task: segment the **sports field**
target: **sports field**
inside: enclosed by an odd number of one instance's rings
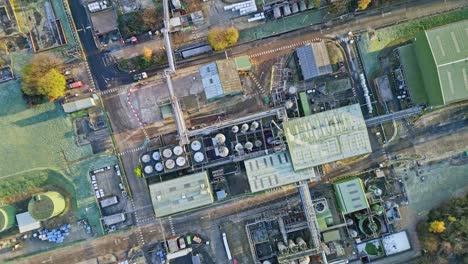
[[[418,33],[428,29],[463,20],[468,18],[468,8],[450,12],[430,17],[427,17],[400,24],[395,26],[385,28],[375,31],[375,38],[370,41],[368,34],[362,34],[360,39],[357,43],[363,60],[365,72],[368,76],[372,76],[373,73],[378,70],[378,57],[384,49],[392,49],[410,40]]]

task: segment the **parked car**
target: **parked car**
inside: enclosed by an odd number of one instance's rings
[[[69,86],[66,86],[70,89],[74,89],[79,88],[83,86],[83,83],[80,81],[76,81],[78,82],[74,82],[67,85]]]
[[[139,74],[135,74],[133,77],[134,81],[140,81],[140,80],[148,78],[148,76],[146,72],[143,72]]]
[[[69,84],[76,82],[75,81],[75,79],[73,78],[68,78],[67,80],[66,78],[66,83]]]

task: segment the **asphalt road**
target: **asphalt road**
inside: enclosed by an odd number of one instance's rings
[[[106,67],[102,58],[103,54],[98,49],[95,44],[93,34],[91,28],[85,29],[90,26],[90,23],[86,11],[80,0],[69,0],[69,3],[73,19],[77,28],[80,39],[85,52],[90,69],[98,89],[102,91],[108,89],[111,85],[121,85],[133,82],[132,78],[129,74],[119,71],[114,67]]]

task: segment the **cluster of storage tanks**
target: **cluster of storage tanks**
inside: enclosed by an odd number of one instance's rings
[[[150,175],[154,173],[161,173],[165,171],[169,171],[184,167],[188,165],[187,157],[184,149],[180,146],[175,146],[159,150],[155,150],[144,154],[141,157],[141,161],[145,175]]]
[[[275,19],[285,16],[289,16],[289,15],[304,11],[308,8],[304,0],[300,0],[302,1],[289,3],[290,2],[285,2],[281,4],[278,4],[272,7],[273,11],[273,15]]]

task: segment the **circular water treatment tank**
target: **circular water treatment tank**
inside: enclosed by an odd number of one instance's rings
[[[235,150],[239,152],[243,150],[244,148],[244,147],[241,143],[237,143],[235,146]]]
[[[168,149],[163,150],[163,156],[166,158],[170,158],[172,155],[172,150],[168,148]]]
[[[249,125],[247,124],[243,124],[241,127],[241,131],[242,133],[246,133],[248,131],[249,127]]]
[[[178,157],[176,160],[177,167],[178,166],[180,167],[185,166],[186,162],[186,158],[184,157]]]
[[[43,193],[33,195],[28,205],[28,210],[31,216],[35,219],[39,221],[43,221],[49,219],[62,213],[66,207],[66,203],[64,197],[60,193],[51,191]]]
[[[7,205],[0,207],[0,232],[2,232],[14,226],[16,222],[16,213],[17,211],[15,207],[11,205]]]
[[[326,208],[327,210],[327,206],[324,202],[320,201],[314,205],[315,210],[317,213],[321,213],[325,212]]]
[[[244,144],[244,146],[245,148],[250,151],[253,149],[253,143],[252,143],[248,141]]]
[[[231,129],[232,133],[238,133],[239,129],[239,127],[237,126],[233,126]]]
[[[149,162],[151,158],[150,155],[146,154],[144,154],[143,156],[142,154],[141,160],[143,163],[147,163]]]
[[[253,121],[251,124],[251,130],[254,131],[259,127],[259,123],[257,121]]]
[[[170,159],[168,160],[166,160],[165,165],[166,168],[169,169],[173,169],[175,167],[175,163],[174,160]]]
[[[224,144],[226,140],[226,138],[224,134],[219,133],[219,135],[218,133],[215,137],[217,145],[218,144]]]
[[[203,162],[205,158],[204,157],[203,153],[199,152],[197,152],[194,154],[194,158],[195,162],[199,162],[197,163]]]
[[[154,151],[156,152],[153,152],[152,156],[153,160],[157,161],[160,160],[160,155],[159,151]]]
[[[149,174],[153,172],[154,171],[152,166],[148,165],[149,166],[145,166],[144,169],[145,174]]]
[[[180,156],[183,152],[183,148],[179,146],[175,146],[177,147],[174,147],[173,152],[176,156]]]
[[[162,163],[159,162],[155,164],[155,169],[158,173],[159,172],[163,171],[163,167]]]
[[[198,151],[200,150],[202,146],[200,142],[201,141],[196,141],[198,140],[194,141],[191,144],[191,149],[194,151]]]
[[[227,147],[223,146],[224,147],[219,148],[219,155],[222,157],[227,157],[229,154],[229,149]]]

